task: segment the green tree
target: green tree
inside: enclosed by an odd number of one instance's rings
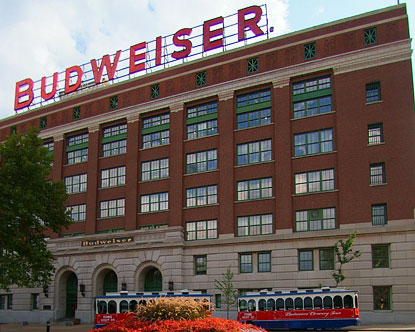
[[[357,236],[357,231],[353,232],[346,241],[340,240],[336,243],[334,248],[337,262],[336,263],[337,269],[331,273],[336,283],[336,287],[346,278],[343,272],[343,265],[351,261],[355,258],[360,256],[361,254],[359,250],[353,251],[353,245],[354,241]]]
[[[235,306],[237,300],[236,298],[237,294],[237,290],[233,288],[233,282],[232,284],[233,276],[233,272],[231,272],[231,268],[230,265],[227,269],[226,273],[222,273],[222,280],[215,280],[214,282],[217,289],[220,290],[223,296],[222,299],[222,303],[226,309],[227,319],[229,319],[229,312],[231,307]]]
[[[50,230],[57,233],[64,227],[68,227],[72,221],[66,210],[65,204],[67,196],[63,182],[53,182],[48,179],[51,169],[52,157],[48,155],[47,150],[43,145],[42,140],[37,136],[38,130],[30,127],[25,135],[19,133],[13,134],[0,144],[0,288],[8,290],[11,285],[16,285],[20,287],[37,287],[49,285],[54,269],[53,263],[54,257],[47,248],[46,231]]]

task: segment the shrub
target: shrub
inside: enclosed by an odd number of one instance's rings
[[[243,324],[239,322],[231,320],[227,320],[222,318],[207,317],[203,319],[187,320],[160,320],[152,322],[153,321],[138,321],[134,315],[130,315],[127,319],[115,323],[109,324],[100,329],[92,330],[91,332],[190,332],[266,332],[265,330],[254,326]]]
[[[211,311],[210,303],[206,302],[196,301],[193,299],[182,297],[163,297],[148,302],[144,305],[139,305],[136,310],[135,313],[138,319],[144,321],[171,320],[193,320],[201,318],[205,318],[210,315],[210,309]]]

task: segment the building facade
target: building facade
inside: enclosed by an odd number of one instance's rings
[[[361,251],[361,256],[345,266],[346,279],[342,286],[359,290],[361,317],[364,322],[414,322],[415,298],[415,126],[410,39],[405,5],[398,5],[252,44],[116,84],[104,85],[63,97],[57,102],[4,119],[0,123],[0,139],[4,140],[13,130],[24,131],[31,125],[41,128],[40,135],[54,158],[52,180],[64,180],[69,196],[67,204],[74,222],[69,229],[50,236],[49,247],[56,258],[56,275],[47,289],[12,288],[10,292],[0,291],[0,321],[45,321],[49,319],[78,318],[84,323],[93,321],[93,297],[108,291],[204,290],[214,295],[220,315],[221,297],[214,284],[230,266],[234,274],[234,286],[242,293],[249,290],[305,288],[336,285],[331,275],[335,265],[334,244],[358,230],[354,248]]]

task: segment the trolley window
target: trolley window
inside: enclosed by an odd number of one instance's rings
[[[131,302],[130,300],[129,307],[130,311],[135,311],[136,308],[138,303],[137,302],[136,300],[132,300]]]
[[[258,304],[259,310],[260,311],[266,311],[266,303],[265,299],[260,299]]]
[[[337,295],[338,296],[335,296],[333,301],[334,303],[334,308],[337,309],[342,309],[343,307],[343,300],[341,296]]]
[[[309,310],[313,309],[313,305],[312,298],[310,297],[306,297],[304,300],[304,309]]]
[[[125,300],[124,300],[120,302],[120,306],[119,310],[120,308],[119,312],[121,313],[128,312],[128,302]]]
[[[276,309],[279,310],[284,310],[284,300],[282,298],[278,298],[276,301]]]
[[[248,301],[248,311],[256,311],[256,304],[255,300],[252,299]]]
[[[240,300],[239,303],[239,310],[242,311],[247,311],[247,301],[245,300]]]
[[[275,300],[273,299],[268,299],[267,302],[267,310],[270,311],[274,311],[275,309]]]
[[[332,298],[329,296],[325,296],[323,301],[324,305],[324,309],[332,309],[333,307]]]
[[[314,298],[314,309],[322,309],[322,298],[319,296],[318,296]]]
[[[106,314],[107,312],[107,303],[104,301],[99,301],[98,304],[98,314]]]
[[[353,300],[352,296],[348,295],[347,294],[344,298],[344,308],[353,308]]]
[[[117,313],[117,305],[115,301],[112,300],[108,302],[108,313],[110,314]]]
[[[303,310],[303,299],[299,297],[296,297],[294,303],[295,301],[295,309],[298,310]]]
[[[293,299],[291,298],[287,298],[285,301],[285,306],[286,310],[293,310],[294,308]]]

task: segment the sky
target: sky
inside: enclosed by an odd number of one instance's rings
[[[0,52],[0,70],[2,78],[0,82],[0,119],[15,115],[14,100],[16,83],[28,77],[36,81],[72,66],[87,63],[92,59],[98,59],[107,54],[113,54],[118,50],[124,50],[143,41],[153,41],[156,37],[173,34],[180,29],[197,26],[207,20],[236,13],[240,9],[253,5],[267,5],[269,27],[274,27],[274,31],[269,36],[274,37],[340,19],[397,4],[398,0],[242,0],[116,0],[0,0],[0,39],[3,46]],[[399,1],[407,4],[411,36],[415,35],[415,0]],[[415,62],[413,53],[411,62]]]

